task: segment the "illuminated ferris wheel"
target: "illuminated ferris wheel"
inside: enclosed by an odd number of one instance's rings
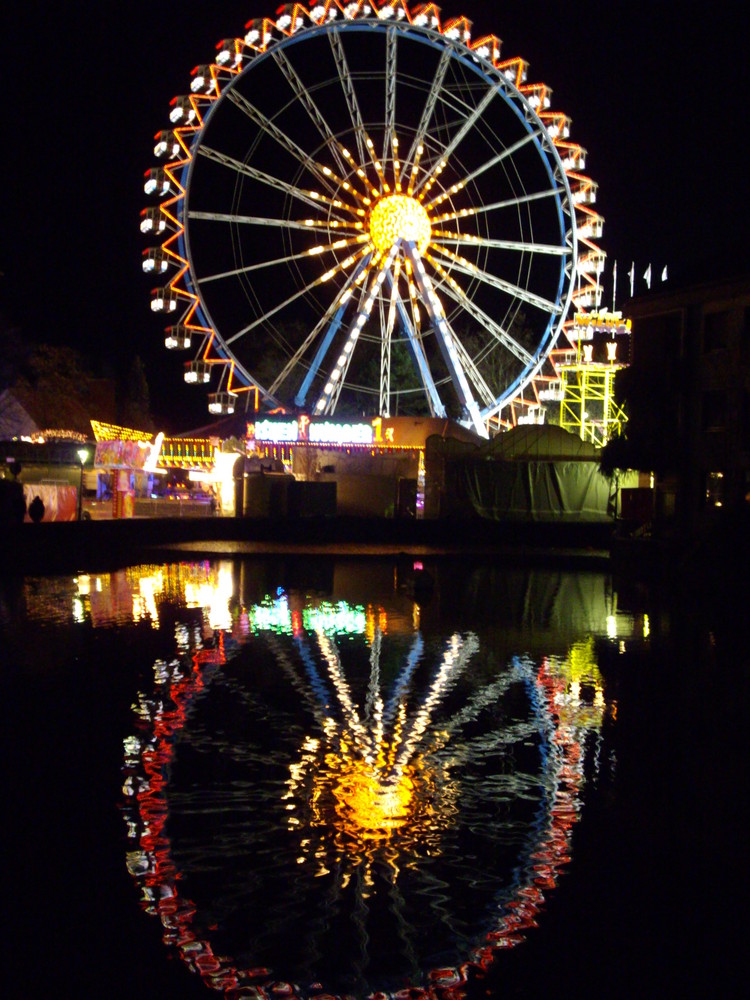
[[[219,43],[214,63],[193,69],[189,94],[172,99],[169,117],[173,128],[157,133],[155,152],[165,163],[146,172],[145,191],[160,200],[141,214],[141,229],[162,241],[144,252],[144,270],[163,276],[150,301],[153,311],[170,315],[166,346],[197,351],[185,370],[185,381],[212,385],[208,410],[231,414],[241,393],[257,392],[264,406],[309,413],[314,417],[419,413],[457,419],[484,437],[493,424],[514,423],[524,408],[539,406],[545,383],[553,384],[555,350],[570,348],[563,334],[573,306],[598,305],[598,279],[605,257],[593,241],[601,234],[602,219],[591,207],[597,186],[581,172],[586,152],[569,140],[569,118],[550,109],[550,88],[526,82],[526,62],[500,58],[500,41],[491,34],[473,40],[470,22],[459,16],[446,19],[434,5],[412,5],[403,0],[327,1],[283,6],[274,17],[249,21],[244,36]]]

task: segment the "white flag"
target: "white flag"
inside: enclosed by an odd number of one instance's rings
[[[630,271],[628,272],[628,276],[630,280],[630,293],[632,298],[634,291],[634,283],[635,275],[634,262],[632,262]]]
[[[668,277],[668,269],[666,265],[663,269],[661,277],[662,282],[666,281]]]
[[[650,263],[647,269],[643,276],[646,282],[649,290],[651,286],[651,280],[652,268]]]

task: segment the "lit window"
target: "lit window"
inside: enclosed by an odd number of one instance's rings
[[[724,472],[719,471],[707,473],[706,482],[706,503],[708,507],[715,508],[724,507],[726,489]]]

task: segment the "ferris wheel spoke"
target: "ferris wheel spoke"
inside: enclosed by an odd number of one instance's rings
[[[383,165],[385,165],[391,152],[392,142],[394,136],[397,66],[397,30],[392,26],[387,29],[386,36],[386,58],[385,123],[382,158]]]
[[[414,242],[408,241],[406,245],[406,251],[412,263],[412,273],[435,331],[442,354],[460,401],[465,410],[470,422],[479,436],[487,437],[488,433],[472,391],[455,345],[455,338],[444,311],[430,280]]]
[[[345,172],[346,168],[338,148],[333,132],[316,104],[283,50],[276,48],[272,53],[273,58],[287,80],[299,103],[307,112],[326,144],[340,171]]]
[[[339,31],[330,31],[329,40],[338,74],[347,104],[350,119],[353,124],[360,164],[364,164],[368,158],[365,142],[366,135],[360,109]]]
[[[444,724],[446,734],[450,736],[455,731],[463,726],[468,722],[473,722],[482,711],[492,704],[498,704],[501,696],[513,682],[518,682],[519,676],[523,677],[522,672],[517,668],[504,672],[486,688],[480,690],[470,697],[463,709]],[[519,724],[517,731],[522,738],[533,732],[534,724],[526,721]],[[507,739],[512,739],[509,733]]]
[[[322,245],[319,244],[299,252],[272,259],[262,261],[258,263],[208,275],[203,275],[198,278],[199,282],[203,284],[214,281],[233,277],[263,269],[290,263],[297,260],[303,259],[350,246],[364,241],[367,237],[359,236],[339,240]]]
[[[477,364],[471,357],[459,337],[452,331],[454,345],[460,361],[468,377],[475,387],[485,407],[491,405],[495,398],[495,395],[488,385]]]
[[[209,147],[201,146],[199,153],[207,158],[224,166],[234,171],[291,196],[314,208],[320,209],[324,203],[336,208],[346,207],[343,202],[334,202],[314,191],[301,189],[278,178],[250,166]],[[343,217],[338,213],[331,213],[340,221],[344,221]]]
[[[442,51],[439,62],[431,83],[423,109],[421,118],[409,152],[404,162],[404,173],[411,170],[410,193],[415,178],[424,143],[441,90],[452,54],[450,47],[446,46]]]
[[[479,307],[436,260],[428,258],[441,276],[446,279],[441,290],[454,301],[466,312],[486,329],[494,339],[526,366],[534,363],[534,357],[521,345],[501,326]]]
[[[431,416],[446,417],[446,412],[433,378],[424,348],[421,336],[409,316],[408,311],[398,291],[397,285],[392,274],[388,274],[388,280],[391,290],[392,300],[395,305],[403,331],[424,388]]]
[[[538,139],[542,134],[542,129],[527,133],[522,139],[517,141],[486,161],[480,166],[467,175],[459,182],[448,190],[425,204],[425,208],[431,208],[463,188],[489,170],[497,166],[530,143]]]
[[[467,246],[535,253],[556,256],[568,256],[572,253],[571,246],[561,246],[557,244],[542,244],[517,241],[494,239],[467,234],[463,234],[453,230],[432,230],[432,245],[444,245]]]
[[[469,216],[474,216],[505,208],[515,207],[532,202],[564,194],[564,189],[555,187],[541,191],[475,207],[455,211],[435,217],[434,222],[439,223]]]
[[[390,414],[391,357],[392,337],[392,331],[385,330],[381,343],[380,375],[379,396],[379,414],[388,418]]]
[[[295,398],[295,405],[302,407],[306,404],[307,392],[340,325],[347,303],[351,297],[351,287],[363,269],[367,267],[370,257],[366,255],[352,274],[347,277],[346,282],[316,325],[287,363],[274,381],[272,395],[297,366],[301,366],[306,352],[323,330],[327,330],[316,355]]]
[[[376,626],[371,640],[370,657],[370,672],[365,705],[365,716],[374,723],[376,732],[374,733],[376,749],[382,743],[382,698],[380,694],[380,659],[382,639],[381,628]]]
[[[385,706],[383,716],[384,724],[388,725],[396,718],[399,709],[404,703],[410,687],[414,672],[422,661],[424,652],[424,641],[419,631],[413,637],[411,647],[407,657],[392,685],[390,696]]]
[[[518,285],[493,275],[464,258],[459,257],[446,249],[436,245],[435,249],[450,260],[451,268],[470,277],[478,278],[485,284],[504,292],[550,314],[557,315],[561,314],[563,310],[562,305],[551,301]]]
[[[271,120],[258,109],[243,95],[239,93],[234,89],[230,89],[227,93],[227,97],[249,117],[252,122],[269,135],[298,162],[315,176],[320,184],[328,190],[331,194],[335,193],[335,188],[321,166],[311,159],[309,155]]]
[[[310,704],[316,716],[324,720],[327,713],[323,711],[331,702],[331,693],[320,673],[310,645],[308,633],[303,632],[294,638],[298,652],[308,678],[309,683],[303,684],[298,683],[298,676],[292,665],[288,655],[274,643],[274,649],[283,666],[287,660],[286,666],[294,687],[303,690],[306,696],[305,700]]]
[[[238,215],[230,213],[215,213],[192,210],[188,212],[188,217],[191,221],[198,220],[248,225],[256,225],[287,229],[296,229],[310,231],[316,228],[325,228],[329,227],[345,231],[361,229],[356,223],[339,223],[337,219],[332,222],[311,219],[303,220],[291,220],[274,218]]]
[[[360,290],[360,299],[357,311],[347,333],[346,339],[338,359],[330,370],[322,391],[314,407],[314,414],[319,415],[334,412],[349,365],[362,329],[369,315],[365,305],[368,300],[367,278],[365,277]],[[318,353],[314,365],[316,373],[322,366],[322,362],[332,342],[335,329],[330,329]]]
[[[414,193],[418,193],[426,184],[432,182],[449,161],[452,154],[467,135],[482,117],[491,102],[497,94],[497,88],[493,86],[488,89],[484,96],[474,110],[465,120],[461,128],[442,151],[429,170],[424,173],[415,186]]]
[[[309,292],[329,280],[337,273],[341,272],[345,266],[343,262],[322,275],[300,288],[290,296],[275,306],[270,308],[262,315],[230,337],[225,340],[226,345],[232,344],[240,338],[253,330]],[[356,257],[350,257],[348,261],[353,262]]]
[[[380,293],[387,276],[391,273],[391,269],[399,249],[400,241],[397,241],[391,248],[384,260],[380,263],[381,258],[377,258],[372,268],[366,275],[362,285],[362,293],[358,310],[351,324],[340,354],[329,374],[327,381],[315,407],[315,414],[330,413],[335,411],[338,399],[360,335],[369,318],[377,297]],[[369,277],[369,287],[365,288]]]
[[[386,306],[386,301],[383,295],[378,298],[379,323],[381,332],[380,344],[379,410],[379,414],[386,417],[390,415],[391,348],[393,328],[395,316],[395,304],[391,295]]]

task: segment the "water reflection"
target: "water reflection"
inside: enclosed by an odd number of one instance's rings
[[[134,569],[93,586],[78,579],[84,615],[105,623],[128,612],[174,630],[174,656],[153,663],[153,681],[138,696],[133,733],[125,742],[124,807],[131,847],[127,861],[147,912],[160,918],[166,943],[213,989],[234,996],[368,994],[463,996],[466,984],[530,932],[570,856],[571,830],[581,816],[584,786],[598,777],[602,721],[613,714],[596,661],[594,634],[620,641],[635,625],[617,612],[602,576],[524,575],[525,595],[504,578],[506,604],[482,590],[480,569],[458,581],[452,569],[435,570],[427,601],[416,601],[414,567],[342,564],[300,574],[230,562]],[[111,594],[110,603],[92,601],[92,594]]]

